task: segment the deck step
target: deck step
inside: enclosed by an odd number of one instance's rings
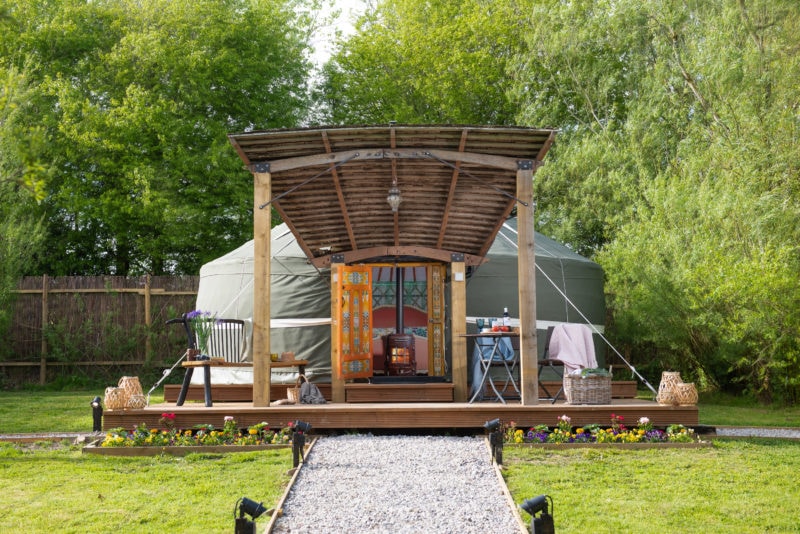
[[[345,400],[349,403],[368,403],[425,402],[454,402],[454,385],[450,383],[438,383],[416,384],[405,383],[389,384],[377,384],[354,383],[345,385]]]

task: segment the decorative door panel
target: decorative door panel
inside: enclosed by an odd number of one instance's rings
[[[446,372],[445,351],[445,288],[446,266],[442,264],[433,264],[429,266],[428,281],[428,315],[429,319],[428,334],[429,374],[433,376],[444,376]]]
[[[336,363],[336,371],[341,379],[367,378],[373,376],[372,357],[372,290],[371,267],[362,265],[352,266],[339,265],[341,270],[337,278],[339,287],[336,293],[342,297],[338,310],[337,323],[339,327],[340,348],[337,352],[339,357]]]

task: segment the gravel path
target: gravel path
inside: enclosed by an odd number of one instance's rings
[[[345,435],[318,439],[301,470],[283,506],[283,516],[276,520],[273,533],[311,533],[318,534],[347,532],[370,533],[520,533],[520,524],[491,463],[488,449],[483,438],[470,437]]]
[[[720,437],[745,437],[776,438],[800,439],[800,429],[796,428],[775,428],[753,427],[716,427],[715,434]]]

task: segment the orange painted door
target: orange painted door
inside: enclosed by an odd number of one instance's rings
[[[371,344],[372,340],[372,267],[360,265],[351,266],[339,265],[338,288],[337,294],[341,296],[341,304],[338,310],[339,340],[338,361],[336,367],[339,377],[344,380],[359,378],[367,378],[373,376]]]

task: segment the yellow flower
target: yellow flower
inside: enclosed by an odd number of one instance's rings
[[[248,431],[250,435],[256,435],[258,433],[258,429],[254,428],[250,428]]]

